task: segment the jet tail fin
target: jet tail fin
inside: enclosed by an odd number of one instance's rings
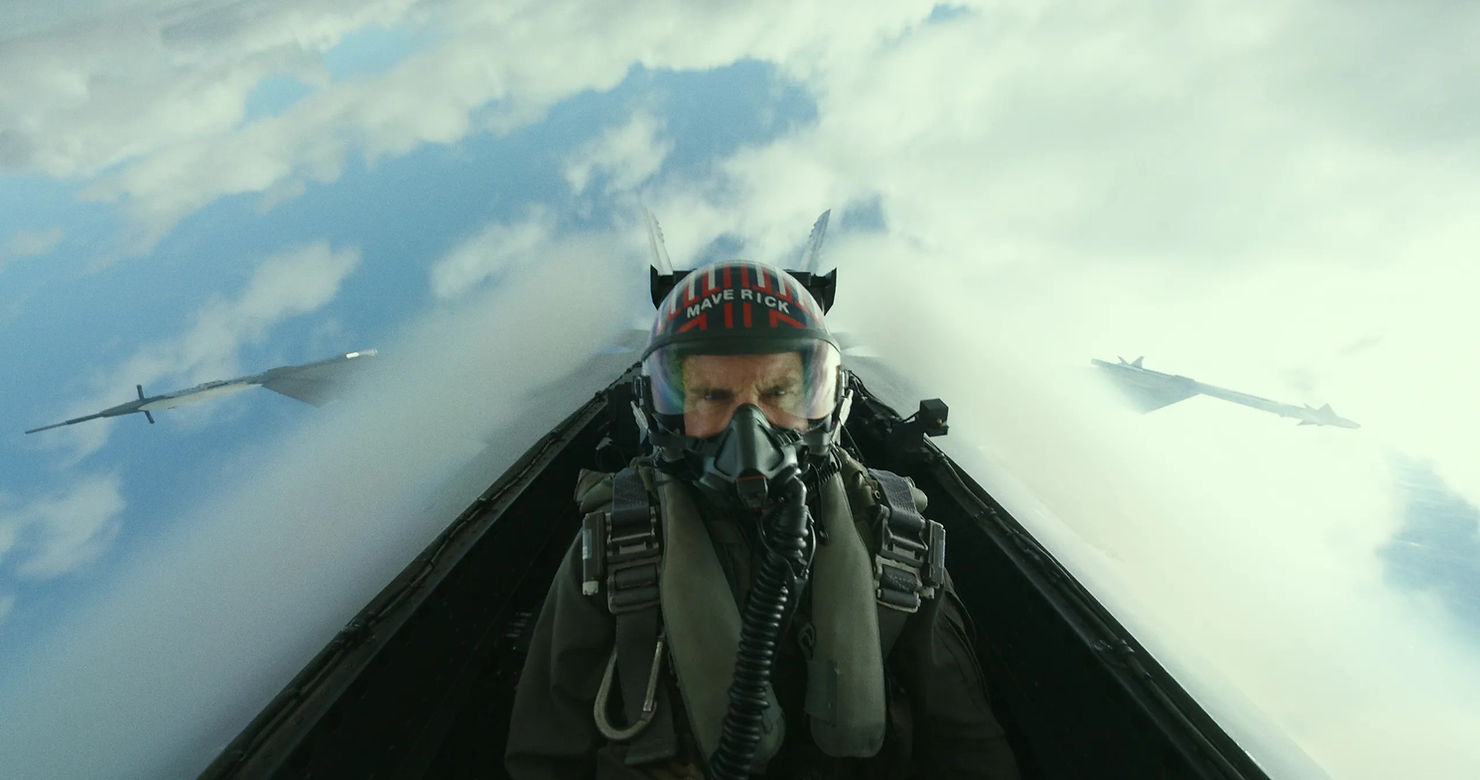
[[[644,207],[643,212],[647,227],[653,266],[659,274],[670,275],[674,272],[663,237],[660,225],[654,215]]]
[[[816,274],[820,271],[820,251],[825,238],[830,216],[830,208],[819,216],[812,227],[802,259],[801,270],[809,273]]]

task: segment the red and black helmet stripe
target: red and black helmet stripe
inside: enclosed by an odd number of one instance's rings
[[[783,270],[750,261],[726,261],[710,264],[690,272],[671,289],[660,306],[645,355],[667,344],[682,344],[694,351],[729,353],[781,351],[795,349],[809,341],[824,341],[837,346],[822,320],[822,308],[800,282]]]

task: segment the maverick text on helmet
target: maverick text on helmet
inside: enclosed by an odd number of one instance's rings
[[[672,455],[689,440],[714,436],[724,428],[736,408],[747,403],[759,407],[773,425],[809,433],[808,444],[817,455],[832,440],[843,387],[838,346],[823,322],[823,308],[799,281],[785,271],[752,261],[727,261],[707,265],[689,273],[661,300],[643,361],[648,388],[641,396],[655,443]]]

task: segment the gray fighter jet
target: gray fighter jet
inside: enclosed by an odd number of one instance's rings
[[[1144,368],[1142,356],[1130,362],[1118,357],[1118,364],[1092,358],[1092,364],[1105,370],[1109,377],[1139,411],[1146,413],[1196,395],[1206,395],[1297,420],[1300,425],[1323,425],[1355,429],[1361,427],[1358,423],[1337,415],[1327,403],[1318,408],[1307,405],[1285,404],[1256,396],[1206,384],[1184,376],[1168,374]]]
[[[213,380],[190,388],[146,397],[141,385],[136,385],[138,399],[102,410],[96,413],[25,431],[29,434],[95,419],[142,413],[152,425],[155,421],[151,411],[171,408],[234,393],[257,385],[318,407],[335,399],[335,386],[343,381],[355,360],[376,355],[376,350],[371,349],[304,364],[271,368],[259,373],[228,380]]]

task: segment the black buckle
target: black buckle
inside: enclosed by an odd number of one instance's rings
[[[897,610],[912,613],[918,611],[922,598],[932,597],[935,591],[922,580],[922,572],[926,570],[928,549],[923,540],[913,539],[896,531],[896,520],[893,509],[886,504],[880,504],[879,509],[880,550],[875,557],[874,572],[876,583],[876,597],[881,604]]]
[[[880,537],[880,547],[875,559],[876,598],[883,606],[909,613],[918,611],[922,599],[933,598],[945,579],[945,530],[940,523],[922,517],[918,512],[906,478],[887,472],[875,472],[881,491],[876,524]]]
[[[607,549],[607,562],[608,608],[614,614],[631,612],[656,606],[660,600],[658,584],[661,553],[658,541],[656,512],[649,509],[645,523],[629,521],[619,528],[615,516],[608,522],[606,543]]]

